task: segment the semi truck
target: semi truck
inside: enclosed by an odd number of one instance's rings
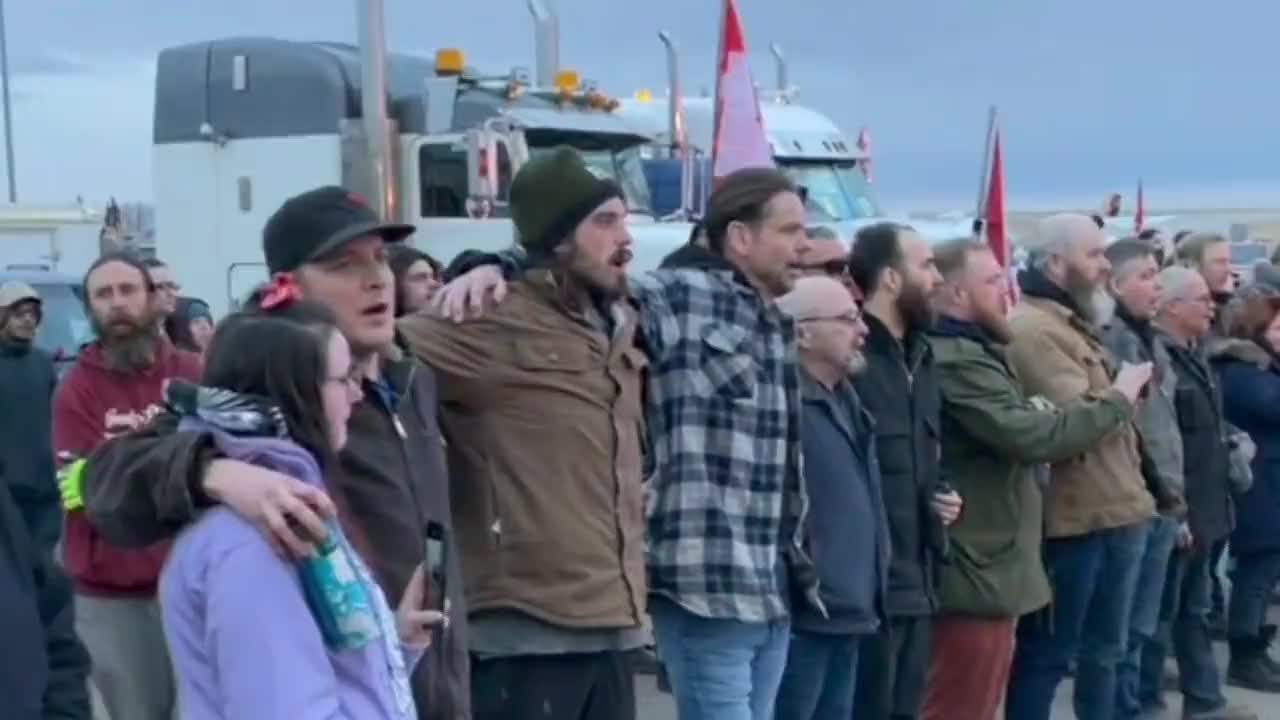
[[[806,192],[806,206],[811,224],[830,226],[848,243],[859,226],[891,219],[910,224],[931,240],[939,241],[971,233],[972,220],[947,221],[889,216],[882,207],[863,167],[871,159],[833,120],[815,108],[797,102],[798,90],[790,83],[786,57],[777,43],[770,47],[775,62],[776,82],[774,89],[758,91],[762,122],[776,165]],[[709,162],[713,140],[715,109],[713,97],[682,95],[678,52],[671,34],[659,32],[666,56],[669,88],[664,98],[642,89],[621,102],[621,112],[645,128],[656,139],[646,152],[646,171],[655,208],[660,215],[674,218],[701,215],[709,189]]]
[[[157,252],[183,280],[187,293],[205,299],[217,316],[227,312],[266,279],[260,233],[269,215],[288,197],[320,185],[340,185],[366,196],[384,217],[417,226],[412,243],[445,264],[467,249],[494,251],[511,246],[515,237],[507,206],[510,180],[523,163],[562,144],[579,149],[592,171],[620,183],[629,206],[635,270],[652,268],[690,237],[688,223],[659,222],[653,214],[640,153],[654,138],[619,111],[619,103],[576,72],[558,67],[554,21],[537,0],[529,3],[539,30],[538,78],[522,67],[487,75],[467,65],[460,49],[441,49],[431,58],[385,52],[381,0],[359,2],[360,45],[294,41],[264,37],[233,37],[181,45],[161,51],[157,60],[153,147]]]

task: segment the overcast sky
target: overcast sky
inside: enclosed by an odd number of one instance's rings
[[[852,137],[864,123],[872,133],[880,190],[891,206],[966,206],[975,195],[987,105],[997,102],[1003,115],[1008,185],[1014,204],[1099,203],[1108,190],[1131,194],[1138,175],[1145,176],[1149,203],[1257,203],[1280,190],[1280,150],[1275,139],[1280,98],[1274,34],[1280,23],[1280,2],[1254,0],[1209,3],[1184,0],[738,0],[757,83],[773,84],[769,42],[785,48],[802,101],[830,115]],[[71,201],[78,193],[95,202],[107,196],[143,200],[150,198],[150,137],[155,53],[166,46],[233,35],[268,35],[295,39],[354,41],[355,2],[342,0],[12,0],[6,3],[20,199],[35,202]],[[665,72],[657,30],[670,29],[684,50],[684,81],[688,90],[711,85],[719,2],[711,0],[560,0],[562,63],[621,96],[643,87],[663,91]],[[494,70],[533,65],[533,28],[524,0],[385,0],[390,47],[427,54],[439,47],[461,47],[472,65]]]

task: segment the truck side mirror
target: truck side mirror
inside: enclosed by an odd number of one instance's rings
[[[496,136],[490,131],[477,129],[466,132],[466,150],[468,174],[468,193],[471,200],[486,200],[492,203],[498,198],[498,149]]]

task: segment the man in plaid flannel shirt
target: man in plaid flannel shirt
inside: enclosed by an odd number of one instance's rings
[[[790,601],[799,596],[824,611],[817,596],[816,574],[800,543],[807,502],[800,476],[798,370],[793,325],[772,302],[790,289],[797,248],[805,242],[805,211],[797,189],[783,173],[769,169],[745,169],[725,177],[710,198],[705,222],[707,251],[687,253],[681,265],[630,279],[630,295],[641,311],[642,343],[650,359],[647,418],[652,447],[654,507],[649,520],[650,607],[660,656],[668,669],[682,720],[709,718],[770,717],[788,652]],[[483,265],[499,260],[509,274],[523,263],[514,255],[474,259],[473,271],[442,289],[435,302],[457,317],[491,293],[499,300],[505,290],[497,269]]]

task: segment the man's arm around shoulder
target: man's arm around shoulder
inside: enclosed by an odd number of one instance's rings
[[[141,548],[172,537],[195,518],[198,510],[213,503],[204,489],[205,472],[216,455],[210,436],[196,432],[178,432],[176,415],[162,414],[144,429],[105,441],[88,456],[81,474],[81,491],[85,511],[91,523],[108,542],[126,548]]]

